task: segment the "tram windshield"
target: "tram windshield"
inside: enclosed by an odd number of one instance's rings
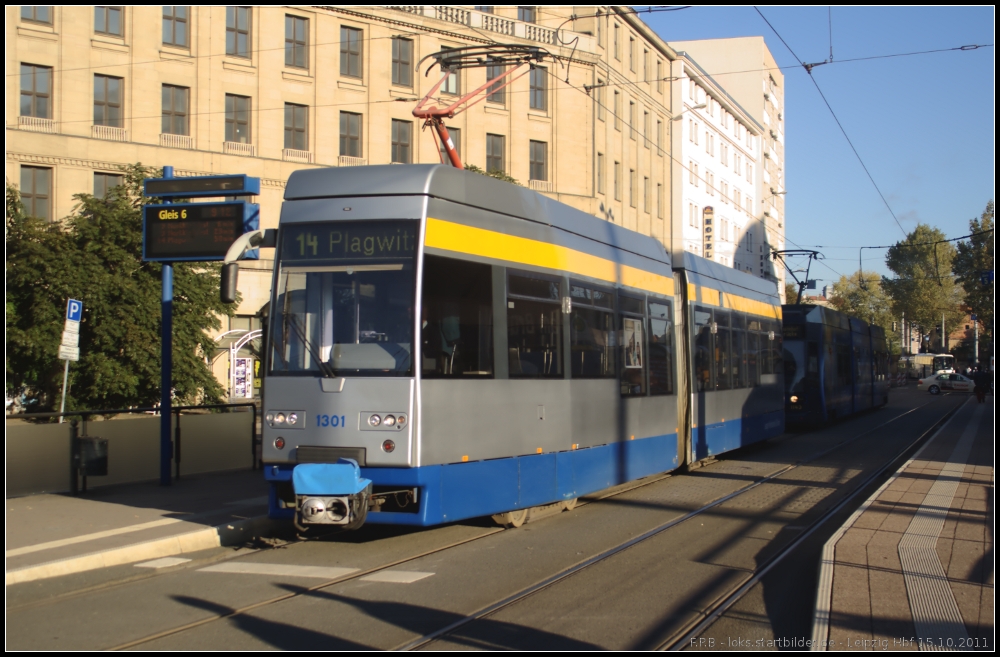
[[[412,374],[412,351],[414,324],[415,276],[411,228],[404,226],[407,248],[380,254],[374,248],[368,256],[364,251],[365,240],[370,239],[373,245],[381,235],[399,235],[401,222],[384,222],[376,229],[366,226],[336,225],[332,230],[329,224],[294,226],[283,236],[282,257],[277,282],[270,339],[272,352],[270,374],[324,376],[407,376]],[[360,239],[361,253],[339,253],[341,241],[349,242]]]

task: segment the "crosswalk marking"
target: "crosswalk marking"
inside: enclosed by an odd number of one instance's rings
[[[191,561],[190,559],[175,557],[165,557],[145,562],[135,564],[135,567],[156,569],[169,567],[182,564]]]
[[[363,581],[394,583],[404,583],[409,584],[434,575],[434,573],[413,571],[385,571],[377,573],[359,578]]]
[[[256,563],[230,562],[213,565],[199,570],[203,572],[284,576],[329,579],[335,579],[359,571],[355,568],[330,567]]]

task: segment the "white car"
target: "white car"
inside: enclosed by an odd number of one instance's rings
[[[969,392],[974,392],[975,383],[970,379],[960,374],[954,373],[941,373],[919,380],[917,390],[925,390],[934,395],[940,394],[944,391]]]

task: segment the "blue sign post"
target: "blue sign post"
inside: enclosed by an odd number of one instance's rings
[[[189,198],[227,196],[242,196],[259,194],[260,180],[243,175],[174,178],[172,166],[164,166],[162,179],[146,179],[143,190],[147,195],[161,197],[165,205],[143,205],[143,260],[162,263],[161,302],[161,404],[160,484],[171,485],[172,334],[173,263],[177,261],[221,261],[235,236],[258,228],[259,206],[242,201],[218,203],[171,205],[174,198]],[[212,241],[231,232],[236,234],[224,240],[226,248],[214,245]]]

